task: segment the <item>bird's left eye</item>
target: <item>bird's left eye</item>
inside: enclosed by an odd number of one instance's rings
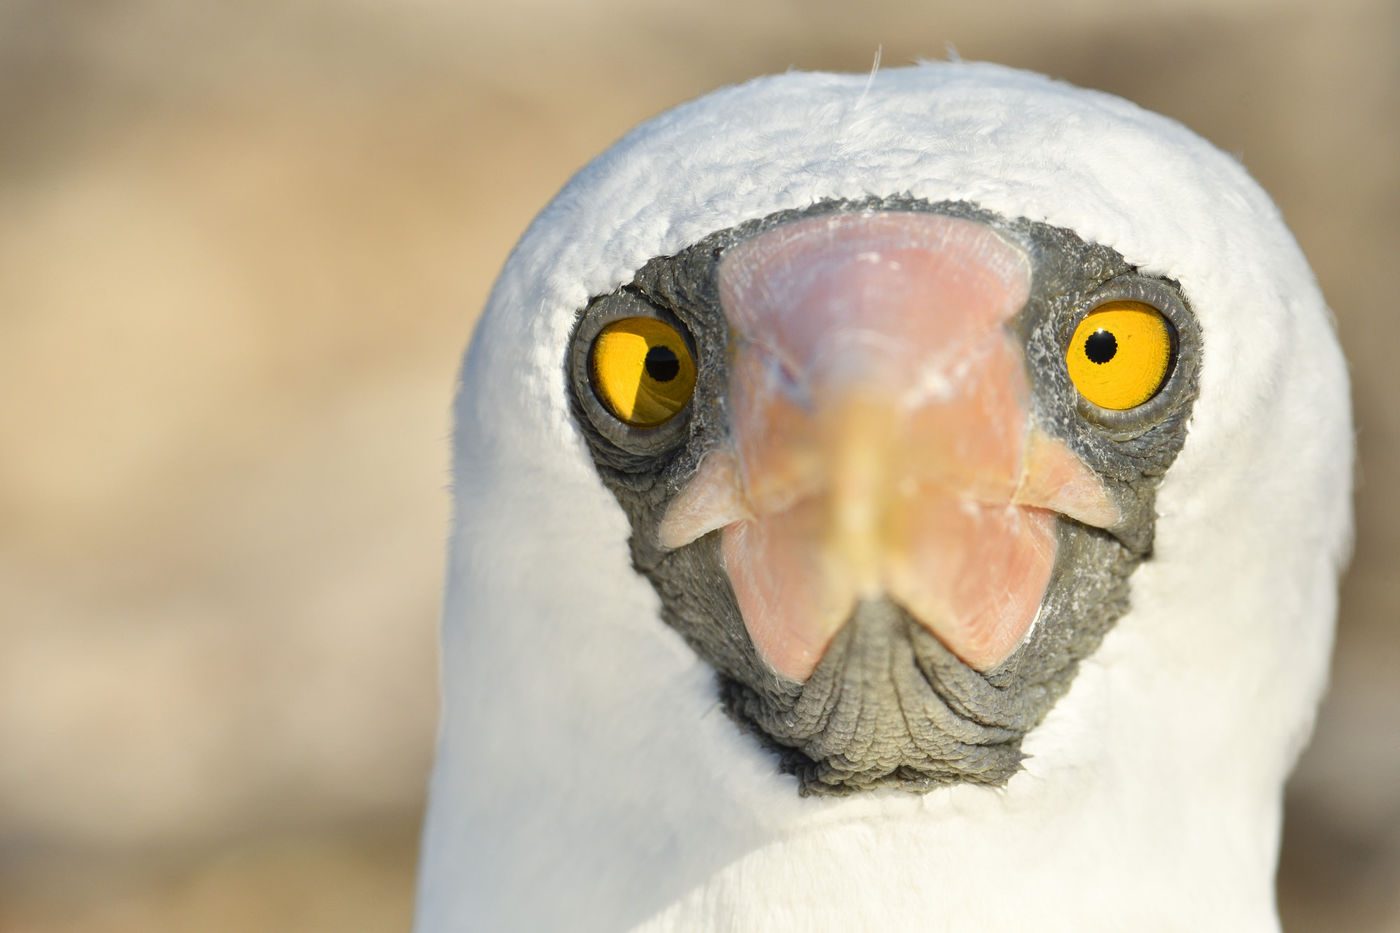
[[[1066,354],[1068,372],[1077,390],[1088,401],[1104,409],[1127,410],[1143,404],[1157,394],[1169,377],[1174,354],[1175,332],[1170,322],[1158,310],[1143,302],[1120,300],[1101,305],[1088,314],[1076,328]]]
[[[663,321],[645,317],[634,317],[614,321],[599,332],[589,352],[588,375],[595,394],[613,416],[634,428],[655,428],[667,423],[685,408],[693,394],[696,378],[695,366],[685,340],[677,330]]]

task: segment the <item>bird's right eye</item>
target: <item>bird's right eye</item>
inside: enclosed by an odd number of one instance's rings
[[[588,376],[593,392],[614,417],[634,428],[656,428],[670,421],[686,407],[694,391],[696,376],[695,364],[683,336],[673,326],[655,318],[633,317],[611,322],[598,333],[589,351]]]

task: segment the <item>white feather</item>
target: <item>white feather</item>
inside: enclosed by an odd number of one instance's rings
[[[457,405],[455,513],[443,626],[444,711],[424,842],[416,929],[423,933],[457,930],[928,929],[1274,929],[1273,876],[1284,778],[1307,735],[1326,672],[1338,569],[1348,548],[1351,438],[1345,369],[1314,277],[1271,202],[1236,162],[1175,123],[1114,98],[1001,67],[952,63],[858,75],[787,74],[724,90],[651,120],[582,170],[530,227],[503,270],[468,353]],[[895,792],[809,800],[718,707],[712,672],[658,618],[658,598],[629,564],[626,519],[599,480],[568,413],[563,361],[575,313],[587,300],[627,281],[644,262],[744,220],[830,198],[903,193],[932,201],[952,199],[1073,229],[1084,239],[1109,245],[1147,272],[1177,279],[1200,321],[1204,348],[1198,400],[1185,447],[1160,488],[1155,556],[1132,576],[1132,605],[1042,725],[1026,739],[1027,767],[1000,790],[961,785],[918,796]]]

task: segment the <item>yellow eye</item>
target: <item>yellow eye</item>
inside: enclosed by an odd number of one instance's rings
[[[1172,328],[1160,312],[1145,303],[1124,300],[1105,303],[1087,315],[1075,330],[1066,355],[1067,370],[1079,393],[1091,403],[1105,409],[1124,410],[1139,406],[1153,397],[1166,381],[1172,356]]]
[[[687,405],[693,393],[696,376],[695,365],[683,337],[670,325],[652,318],[634,317],[616,321],[604,327],[595,339],[589,354],[589,376],[595,393],[613,415],[630,426],[641,428],[657,427],[669,421]]]

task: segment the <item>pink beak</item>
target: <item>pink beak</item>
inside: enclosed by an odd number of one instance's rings
[[[731,249],[720,263],[720,297],[731,328],[731,448],[712,451],[661,521],[661,543],[674,548],[721,527],[723,560],[749,633],[761,657],[779,673],[798,682],[807,679],[860,600],[886,597],[899,604],[967,664],[988,671],[1009,656],[1029,633],[1040,607],[1056,555],[1055,512],[1104,528],[1117,523],[1120,513],[1097,477],[1070,450],[1035,427],[1030,408],[1031,390],[1020,345],[1007,323],[1027,303],[1031,263],[1022,249],[976,221],[921,212],[816,215],[777,227]]]

